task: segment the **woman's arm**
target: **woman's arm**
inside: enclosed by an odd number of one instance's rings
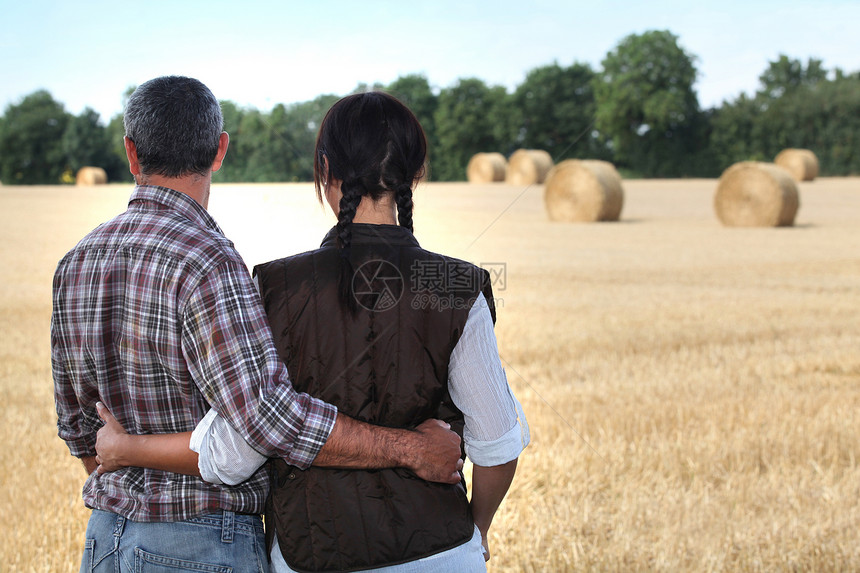
[[[190,475],[200,476],[197,453],[189,449],[191,432],[174,434],[136,435],[128,434],[125,430],[101,402],[96,404],[99,416],[106,424],[97,432],[96,449],[97,453],[96,460],[99,474],[130,466],[150,468]]]
[[[211,483],[235,485],[247,479],[268,459],[252,448],[226,421],[211,410],[192,433],[148,435],[129,435],[102,404],[98,404],[97,409],[105,424],[97,433],[98,472],[102,473],[128,466],[138,466],[198,476]],[[460,439],[444,422],[432,419],[425,421],[413,430],[378,427],[362,423],[338,413],[333,430],[314,461],[313,466],[355,469],[402,467],[410,469],[423,479],[447,483],[458,483],[462,462],[459,458]],[[449,467],[449,460],[455,464]]]
[[[504,464],[488,467],[474,465],[472,475],[472,492],[471,505],[475,523],[482,535],[482,541],[485,551],[485,559],[489,561],[490,555],[488,544],[488,532],[494,516],[509,488],[515,474],[518,460],[514,459]]]
[[[96,460],[96,456],[85,456],[80,458],[80,459],[87,474],[88,475],[92,474],[92,472],[97,470],[98,464]]]
[[[487,534],[494,515],[509,488],[516,470],[518,457],[530,440],[528,425],[521,407],[511,391],[499,358],[491,314],[483,295],[479,295],[470,312],[461,336],[454,349],[449,364],[449,390],[452,400],[465,416],[464,438],[466,453],[474,464],[472,478],[472,508],[475,522],[481,532],[486,558],[490,559]]]

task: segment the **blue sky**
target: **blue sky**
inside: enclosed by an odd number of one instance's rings
[[[626,35],[664,28],[676,34],[683,49],[697,57],[699,102],[706,108],[755,89],[766,64],[782,53],[805,61],[809,56],[823,59],[825,67],[860,72],[860,0],[774,1],[595,0],[588,2],[550,0],[478,2],[439,0],[434,2],[376,1],[351,2],[241,1],[62,2],[45,0],[0,0],[0,109],[39,89],[45,88],[73,114],[91,106],[106,119],[121,111],[124,90],[158,75],[178,74],[196,77],[208,85],[219,99],[230,99],[240,105],[268,111],[275,104],[309,100],[322,93],[346,94],[359,83],[388,82],[408,73],[423,73],[436,88],[448,87],[459,78],[474,77],[513,89],[530,69],[555,62],[565,66],[579,60],[599,69],[601,59]]]

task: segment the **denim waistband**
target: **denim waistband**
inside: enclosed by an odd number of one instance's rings
[[[196,516],[176,523],[184,523],[193,525],[221,529],[221,542],[230,543],[236,534],[242,534],[259,535],[263,534],[263,526],[262,517],[257,514],[236,513],[232,511],[224,510]],[[126,521],[133,521],[122,516],[96,509],[92,511],[109,515],[115,518],[113,533],[114,537],[120,537],[125,527]],[[159,525],[165,522],[134,522],[138,525],[144,525],[148,524]]]

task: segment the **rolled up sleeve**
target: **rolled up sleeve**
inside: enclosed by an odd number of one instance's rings
[[[464,445],[466,453],[470,460],[477,465],[490,467],[506,463],[518,457],[530,440],[529,427],[521,405],[514,395],[509,385],[500,361],[491,316],[483,295],[479,295],[471,309],[463,332],[452,354],[449,365],[449,389],[453,402],[463,412],[465,420]]]
[[[183,327],[183,350],[196,384],[213,409],[256,451],[267,456],[284,458],[287,462],[301,468],[309,467],[326,441],[334,425],[337,411],[335,407],[304,393],[296,392],[289,379],[286,368],[277,354],[258,294],[244,266],[234,261],[227,261],[208,273],[195,289],[185,305]]]
[[[198,468],[204,480],[214,484],[236,485],[248,479],[265,463],[268,458],[251,447],[214,409],[210,409],[206,415],[198,424],[192,434],[189,448],[199,454]]]

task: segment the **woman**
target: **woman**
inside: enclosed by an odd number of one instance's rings
[[[339,220],[317,250],[257,266],[255,272],[278,350],[297,389],[329,401],[346,414],[377,425],[408,427],[430,417],[443,418],[463,437],[465,452],[474,464],[471,502],[467,499],[464,479],[458,486],[425,482],[404,469],[357,471],[316,468],[301,471],[275,459],[266,522],[270,526],[274,571],[483,571],[488,557],[487,536],[491,521],[513,478],[519,453],[528,443],[528,428],[520,407],[510,391],[498,358],[493,330],[494,308],[488,273],[474,265],[421,249],[412,233],[412,187],[423,176],[427,141],[415,116],[398,100],[380,92],[347,96],[332,106],[322,123],[316,145],[314,177],[318,198],[326,200]],[[192,448],[199,452],[200,474],[210,482],[237,483],[251,475],[265,460],[245,443],[212,411],[193,433]],[[134,450],[123,454],[134,462]]]

